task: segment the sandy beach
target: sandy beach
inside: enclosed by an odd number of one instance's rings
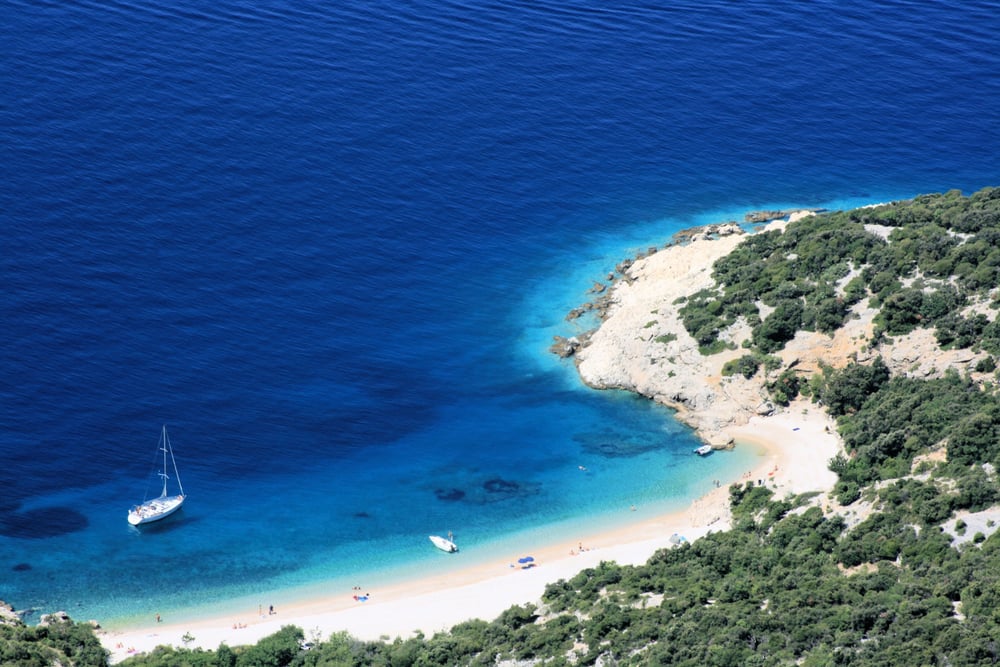
[[[518,553],[498,553],[492,562],[463,568],[459,552],[454,571],[373,589],[347,590],[281,605],[277,609],[235,607],[224,615],[189,621],[171,618],[120,631],[103,631],[100,638],[115,662],[160,645],[214,649],[222,643],[232,646],[251,644],[289,624],[299,626],[310,640],[322,640],[342,630],[362,640],[406,638],[421,632],[428,636],[473,618],[491,620],[514,604],[538,603],[547,585],[605,561],[636,565],[644,563],[659,549],[673,547],[672,536],[683,536],[688,542],[732,526],[728,506],[728,486],[749,481],[765,484],[778,495],[831,490],[836,478],[826,465],[841,447],[831,418],[807,401],[799,400],[786,408],[759,415],[762,379],[745,383],[742,378],[720,377],[719,368],[728,356],[707,360],[698,354],[697,347],[669,307],[678,294],[691,293],[708,283],[711,261],[735,247],[737,236],[673,247],[636,262],[630,270],[630,280],[614,285],[614,306],[579,362],[580,375],[590,386],[627,388],[679,409],[679,417],[697,429],[699,435],[718,446],[725,443],[753,443],[765,452],[756,466],[736,479],[718,480],[718,487],[682,511],[649,518],[638,512],[630,515],[614,530],[579,536],[576,541],[539,544],[532,551],[534,566],[525,569],[517,565]],[[657,330],[637,336],[654,311],[661,315]],[[665,347],[654,339],[666,333],[677,339]],[[684,367],[673,373],[664,356]]]
[[[636,565],[644,563],[659,549],[672,547],[671,536],[676,534],[692,541],[713,531],[729,529],[728,485],[761,479],[779,495],[828,490],[835,479],[825,463],[838,452],[838,439],[827,430],[829,424],[824,413],[807,405],[793,404],[793,408],[772,417],[756,417],[732,433],[738,442],[755,443],[766,451],[759,464],[739,479],[722,481],[720,487],[693,502],[686,510],[626,524],[613,531],[581,536],[579,542],[542,545],[533,551],[535,566],[525,570],[515,564],[518,554],[497,554],[496,562],[469,568],[456,567],[453,572],[360,592],[370,598],[362,603],[352,598],[358,591],[345,590],[335,595],[283,605],[270,615],[268,608],[235,608],[224,616],[185,622],[170,618],[131,630],[102,632],[102,644],[111,651],[114,662],[139,652],[148,652],[160,645],[214,649],[222,643],[232,646],[251,644],[289,624],[303,628],[307,638],[324,639],[341,630],[363,640],[414,636],[419,631],[428,636],[471,618],[490,620],[514,604],[538,603],[546,585],[607,561]],[[195,639],[184,643],[185,634]]]

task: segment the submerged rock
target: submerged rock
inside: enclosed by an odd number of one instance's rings
[[[519,488],[519,484],[516,482],[499,478],[492,478],[484,482],[483,486],[485,490],[491,493],[502,493],[506,494],[515,493]]]
[[[784,218],[789,215],[789,211],[777,210],[758,210],[747,212],[744,217],[744,221],[751,223],[761,223]]]
[[[459,501],[465,498],[466,494],[463,490],[455,488],[451,488],[447,489],[436,489],[434,493],[439,500],[452,502]]]

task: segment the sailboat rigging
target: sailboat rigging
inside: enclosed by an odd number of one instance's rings
[[[182,487],[176,463],[167,433],[165,424],[162,429],[158,448],[162,453],[162,463],[159,474],[163,482],[162,491],[160,496],[144,502],[131,508],[128,513],[128,523],[134,526],[159,520],[166,517],[180,509],[186,497]],[[168,495],[168,482],[169,478],[167,460],[168,454],[179,491],[177,495]]]

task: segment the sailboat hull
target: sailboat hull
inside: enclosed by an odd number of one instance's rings
[[[177,495],[175,496],[163,496],[146,502],[131,509],[128,514],[128,523],[135,526],[149,523],[163,519],[180,509],[185,499],[185,495]]]

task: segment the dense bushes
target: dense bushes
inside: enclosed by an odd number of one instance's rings
[[[823,379],[817,386],[815,394],[831,415],[837,417],[857,412],[871,396],[889,381],[889,371],[882,358],[876,358],[872,364],[852,364],[837,373],[825,368]]]
[[[986,336],[994,343],[989,351],[1000,354],[1000,334],[984,331],[991,318],[961,316],[957,312],[972,299],[989,300],[991,290],[1000,284],[1000,188],[986,188],[966,198],[956,191],[852,211],[821,214],[789,224],[783,233],[775,231],[750,235],[734,251],[714,264],[713,274],[719,289],[703,291],[687,300],[679,309],[685,326],[706,353],[713,353],[720,333],[742,317],[752,328],[751,344],[764,354],[778,350],[800,330],[831,333],[843,324],[851,306],[869,294],[879,309],[877,335],[902,335],[917,327],[935,328],[942,345],[961,348],[973,346]],[[892,227],[889,242],[864,227],[868,224]],[[761,305],[771,309],[768,316],[761,315]]]
[[[777,304],[776,308],[753,331],[752,340],[757,349],[766,354],[783,348],[785,343],[793,338],[802,324],[804,307],[797,299],[785,299]]]
[[[841,480],[862,484],[907,473],[915,455],[947,442],[948,461],[965,466],[980,462],[1000,465],[1000,406],[995,395],[981,390],[977,384],[952,372],[939,379],[918,380],[902,377],[889,378],[886,366],[878,359],[871,365],[853,364],[838,372],[828,371],[823,382],[818,382],[816,393],[838,419],[839,430],[851,459],[836,470]]]
[[[757,373],[761,363],[759,355],[748,354],[728,362],[723,366],[722,375],[727,376],[738,374],[747,379],[754,377]]]
[[[95,635],[91,626],[87,624],[68,621],[56,621],[46,625],[33,626],[0,624],[0,665],[15,665],[19,667],[43,667],[56,664],[73,665],[77,667],[95,667],[107,665],[108,654]]]

